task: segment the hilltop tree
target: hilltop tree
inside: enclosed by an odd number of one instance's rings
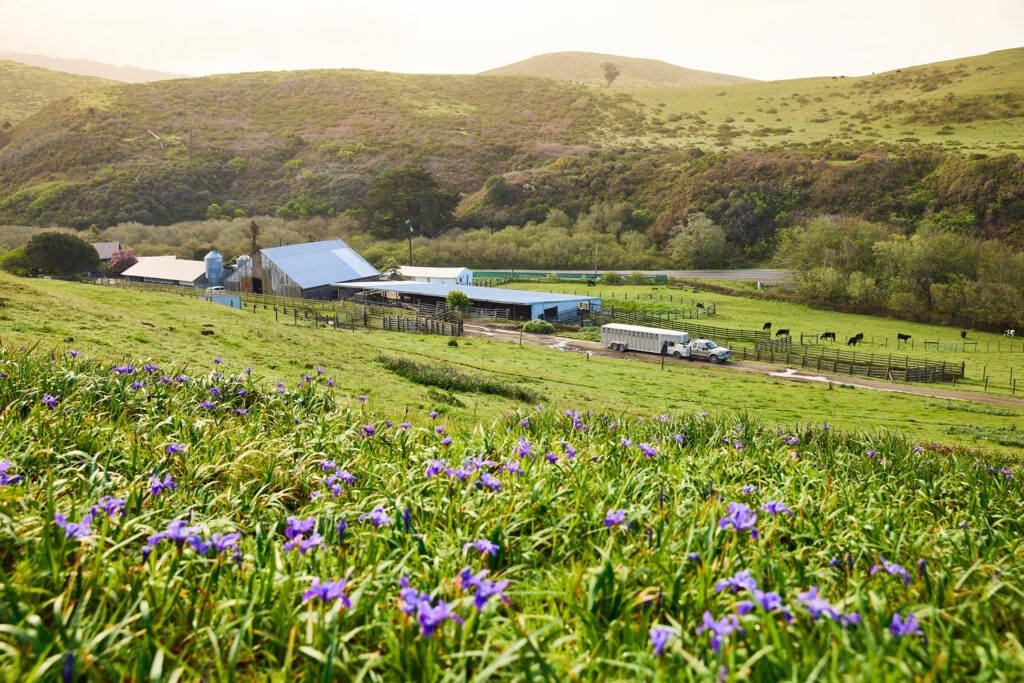
[[[73,273],[99,270],[99,256],[91,244],[72,234],[59,232],[42,232],[32,237],[25,247],[25,258],[29,265],[42,273],[50,273],[63,276]]]
[[[419,235],[433,236],[447,228],[454,222],[453,212],[459,201],[459,195],[444,192],[431,173],[419,166],[408,166],[393,170],[376,178],[360,204],[363,224],[376,236],[387,239],[400,239],[407,236],[410,225]]]
[[[610,62],[605,62],[600,65],[601,68],[608,87],[610,87],[616,78],[620,75],[620,71],[614,63]]]
[[[114,252],[107,267],[107,274],[114,276],[119,276],[126,270],[137,263],[138,260],[132,248],[118,250]]]

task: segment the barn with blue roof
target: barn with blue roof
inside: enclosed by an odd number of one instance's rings
[[[337,295],[337,287],[331,283],[377,280],[381,273],[340,239],[330,240],[262,249],[251,257],[238,257],[236,271],[225,280],[224,286],[228,290],[299,298],[320,299],[334,299]]]

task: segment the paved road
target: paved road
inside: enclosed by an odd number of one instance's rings
[[[975,393],[942,388],[934,384],[917,385],[885,382],[866,378],[810,372],[769,364],[738,361],[730,361],[725,364],[716,365],[716,369],[755,373],[796,382],[824,382],[879,391],[913,394],[937,398],[971,401],[996,405],[1024,407],[1024,399]],[[661,363],[662,357],[654,354],[614,351],[597,342],[546,335],[522,333],[523,342],[547,347],[557,350],[644,362]],[[477,323],[466,323],[463,329],[467,335],[501,341],[518,342],[521,333],[511,329]],[[678,360],[666,356],[665,363],[693,364],[688,360]]]

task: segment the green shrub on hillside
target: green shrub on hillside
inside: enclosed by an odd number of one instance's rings
[[[541,334],[551,334],[555,332],[555,328],[552,324],[540,319],[534,319],[520,324],[520,327],[526,332]]]

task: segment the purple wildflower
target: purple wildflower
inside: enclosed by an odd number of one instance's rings
[[[151,496],[155,496],[159,495],[164,491],[178,488],[178,484],[171,479],[171,475],[167,474],[162,482],[157,475],[153,475],[149,482]]]
[[[185,451],[185,447],[181,444],[176,443],[172,442],[171,444],[167,446],[166,451],[167,455],[173,455],[176,453],[180,453]]]
[[[911,579],[908,573],[901,565],[887,561],[883,557],[878,556],[879,561],[883,564],[881,566],[877,565],[872,566],[869,574],[873,575],[881,569],[882,569],[891,575],[898,575],[903,577],[905,585],[909,585],[911,583]]]
[[[785,617],[787,622],[792,621],[792,616],[788,610],[783,606],[781,597],[778,593],[772,592],[765,593],[755,588],[750,590],[754,599],[741,602],[737,606],[737,611],[740,615],[744,615],[751,611],[758,605],[766,612],[771,612],[775,610],[781,610]]]
[[[744,485],[740,491],[744,494],[756,494],[758,490],[756,486],[752,485]]]
[[[649,630],[651,643],[653,647],[653,654],[656,656],[661,656],[669,638],[677,633],[674,629],[663,627],[656,627]]]
[[[122,517],[126,515],[123,509],[127,502],[125,499],[117,499],[108,495],[102,497],[96,505],[92,507],[90,513],[95,519],[100,511],[105,512],[109,517],[113,517],[119,513]]]
[[[435,419],[438,417],[438,413],[436,410],[432,410],[428,415],[431,419]]]
[[[391,518],[388,516],[383,507],[377,507],[370,513],[361,514],[358,519],[361,520],[369,519],[375,528],[391,524],[392,522]]]
[[[892,617],[892,620],[889,628],[893,636],[898,638],[916,635],[921,636],[927,644],[927,638],[921,630],[920,623],[912,611],[909,613],[905,622],[899,613],[895,612]]]
[[[739,626],[738,619],[734,614],[729,617],[724,617],[720,620],[716,622],[709,611],[705,611],[703,615],[703,624],[696,630],[699,633],[709,629],[712,633],[711,646],[713,651],[717,654],[720,650],[722,639],[735,631],[739,630],[742,634],[746,632]]]
[[[518,474],[521,478],[524,474],[519,462],[514,460],[507,462],[503,467],[501,471],[507,471],[511,473]]]
[[[308,539],[304,539],[302,535],[295,536],[293,539],[285,543],[283,547],[285,552],[289,552],[294,548],[298,547],[300,554],[304,554],[308,551],[314,548],[323,546],[323,539],[320,534],[314,533]]]
[[[62,514],[57,513],[53,516],[55,521],[65,532],[65,538],[82,538],[90,535],[92,531],[90,526],[94,516],[90,513],[85,515],[81,522],[68,522]]]
[[[315,518],[312,517],[302,520],[292,516],[287,516],[287,526],[285,530],[285,538],[292,539],[304,535],[312,531],[315,525]]]
[[[807,592],[798,592],[797,597],[808,610],[812,617],[816,621],[823,614],[833,620],[837,620],[839,615],[832,605],[826,599],[818,597],[818,588],[812,585]]]
[[[429,605],[429,595],[426,593],[421,594],[415,589],[409,587],[409,579],[406,577],[400,577],[400,583],[401,587],[400,594],[403,603],[400,609],[407,614],[411,616],[415,614],[419,603],[425,600]]]
[[[47,405],[51,408],[57,408],[57,397],[52,396],[45,393],[41,401],[42,403]]]
[[[403,520],[405,532],[408,533],[410,528],[411,520],[411,511],[407,506],[403,511]]]
[[[333,582],[329,581],[321,584],[319,578],[313,578],[310,588],[303,595],[302,602],[307,602],[313,599],[318,599],[323,603],[327,603],[333,600],[340,599],[345,608],[351,608],[352,604],[350,598],[344,593],[345,579],[341,579]]]
[[[555,464],[559,461],[557,455],[553,452],[549,452],[545,454],[545,457],[551,464]]]
[[[439,474],[447,469],[447,464],[445,460],[441,459],[430,459],[427,464],[426,477],[430,478]]]
[[[645,442],[646,443],[640,443],[639,447],[643,454],[644,458],[650,458],[655,457],[660,453],[656,448]]]
[[[371,424],[367,424],[363,426],[364,438],[370,437],[375,434],[375,427]]]
[[[463,551],[464,551],[472,547],[482,554],[488,554],[495,556],[499,547],[486,539],[481,538],[469,543],[466,543],[463,547]]]
[[[339,469],[337,472],[337,477],[345,482],[350,485],[355,485],[356,477],[350,473],[345,469]]]
[[[9,459],[0,462],[0,486],[15,484],[21,481],[21,475],[8,475],[7,471],[11,466],[11,460]]]
[[[785,504],[777,501],[769,501],[759,509],[773,515],[786,514],[793,516],[794,514]]]
[[[724,517],[719,520],[719,527],[724,528],[729,525],[733,526],[735,531],[749,530],[753,539],[759,538],[759,533],[754,527],[757,516],[746,504],[733,502],[727,504],[728,516]]]
[[[609,528],[617,525],[624,524],[626,529],[629,530],[630,525],[626,520],[626,513],[624,509],[615,510],[613,509],[609,509],[604,520],[604,525]]]
[[[731,587],[734,593],[745,589],[754,590],[757,588],[757,582],[751,575],[750,570],[743,570],[738,572],[732,577],[718,581],[715,586],[715,591],[719,593],[726,589]]]
[[[452,437],[446,437],[442,439],[442,445],[447,447],[447,446],[451,445],[452,441]]]
[[[200,531],[199,527],[188,527],[186,521],[182,520],[176,520],[169,523],[167,530],[150,536],[147,542],[148,546],[153,547],[157,545],[163,540],[168,540],[173,542],[180,548],[193,535]]]
[[[533,455],[532,446],[525,436],[520,436],[515,452],[520,459],[527,455]]]
[[[429,638],[446,619],[451,619],[461,624],[465,623],[456,613],[452,612],[449,605],[439,598],[436,606],[431,604],[429,600],[422,599],[417,604],[417,616],[421,629],[422,634],[425,638]]]
[[[345,518],[341,518],[341,520],[337,523],[338,539],[339,546],[343,543],[344,539],[345,532],[347,528],[347,522]]]
[[[479,482],[496,492],[500,492],[500,480],[486,472],[481,472]]]
[[[571,459],[575,457],[576,451],[574,447],[570,444],[566,442],[562,442],[561,446],[562,445],[565,451],[567,459]]]
[[[216,402],[208,401],[204,401],[198,406],[204,410],[208,410],[216,408],[217,404]]]

